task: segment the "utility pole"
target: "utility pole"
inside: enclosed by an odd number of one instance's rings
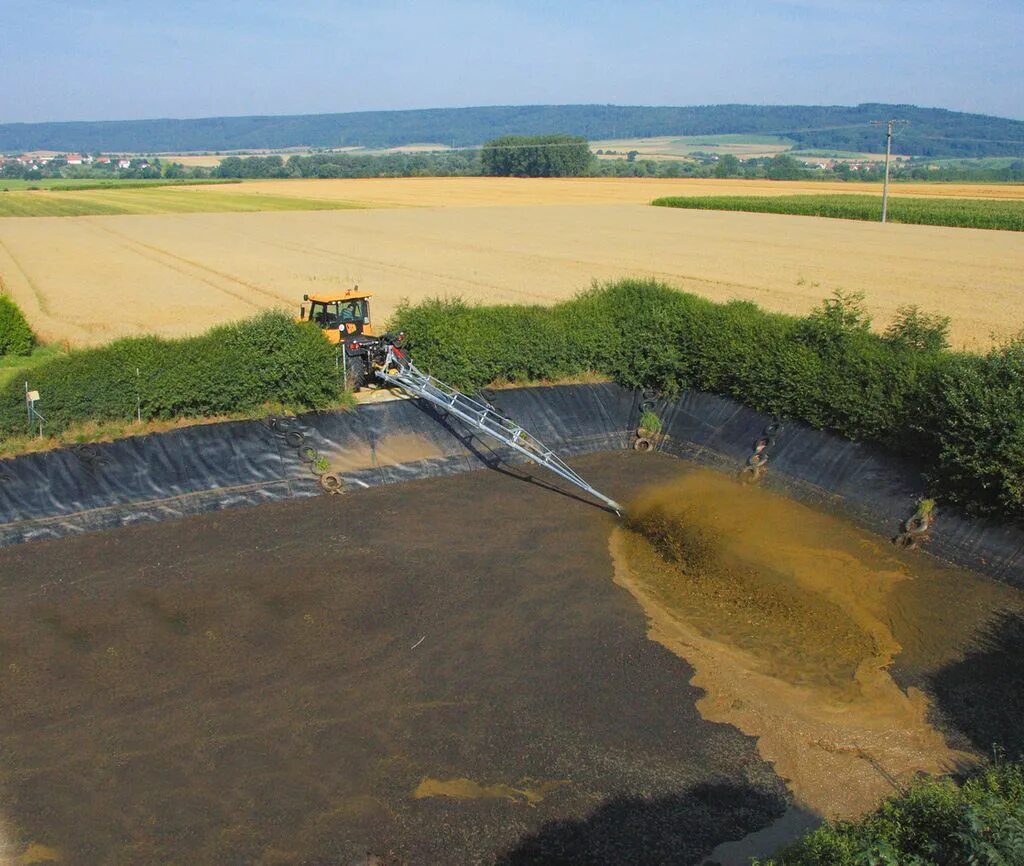
[[[887,219],[888,190],[889,182],[889,168],[894,125],[899,124],[908,124],[909,121],[901,119],[890,119],[885,121],[872,121],[872,125],[877,125],[886,124],[887,129],[886,142],[886,153],[885,157],[882,209],[881,223],[886,223]]]

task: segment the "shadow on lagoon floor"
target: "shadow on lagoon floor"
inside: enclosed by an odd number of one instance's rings
[[[642,863],[646,866],[682,866],[699,863],[720,843],[741,838],[760,829],[783,814],[787,804],[781,796],[772,792],[723,782],[700,784],[682,793],[652,798],[618,796],[606,802],[585,818],[551,821],[523,839],[498,859],[499,866],[601,866],[612,863]]]

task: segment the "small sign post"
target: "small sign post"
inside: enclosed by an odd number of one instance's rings
[[[29,384],[26,380],[25,385],[25,395],[28,418],[29,432],[33,431],[38,421],[39,438],[43,438],[43,426],[44,416],[37,410],[37,405],[40,400],[40,395],[38,391],[29,389]]]

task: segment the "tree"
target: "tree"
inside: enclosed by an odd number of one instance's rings
[[[504,136],[485,143],[482,153],[483,174],[495,176],[545,177],[572,177],[586,174],[594,158],[584,137],[565,135],[546,135],[542,136]]]
[[[949,348],[949,339],[950,317],[923,313],[917,305],[906,305],[898,308],[896,315],[885,333],[885,340],[903,348],[927,352],[937,352]]]
[[[767,178],[774,180],[795,180],[806,176],[807,171],[799,161],[792,157],[785,154],[778,154],[769,161],[767,169]]]
[[[719,178],[725,178],[739,175],[741,168],[740,160],[734,154],[724,154],[719,160],[715,168],[714,175]]]

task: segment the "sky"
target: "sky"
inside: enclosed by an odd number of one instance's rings
[[[1024,119],[1024,2],[1017,0],[810,0],[707,2],[532,0],[375,0],[182,0],[162,5],[123,0],[34,0],[0,9],[0,122],[312,113],[487,105],[590,103],[676,105],[726,103],[807,104],[908,103]]]

